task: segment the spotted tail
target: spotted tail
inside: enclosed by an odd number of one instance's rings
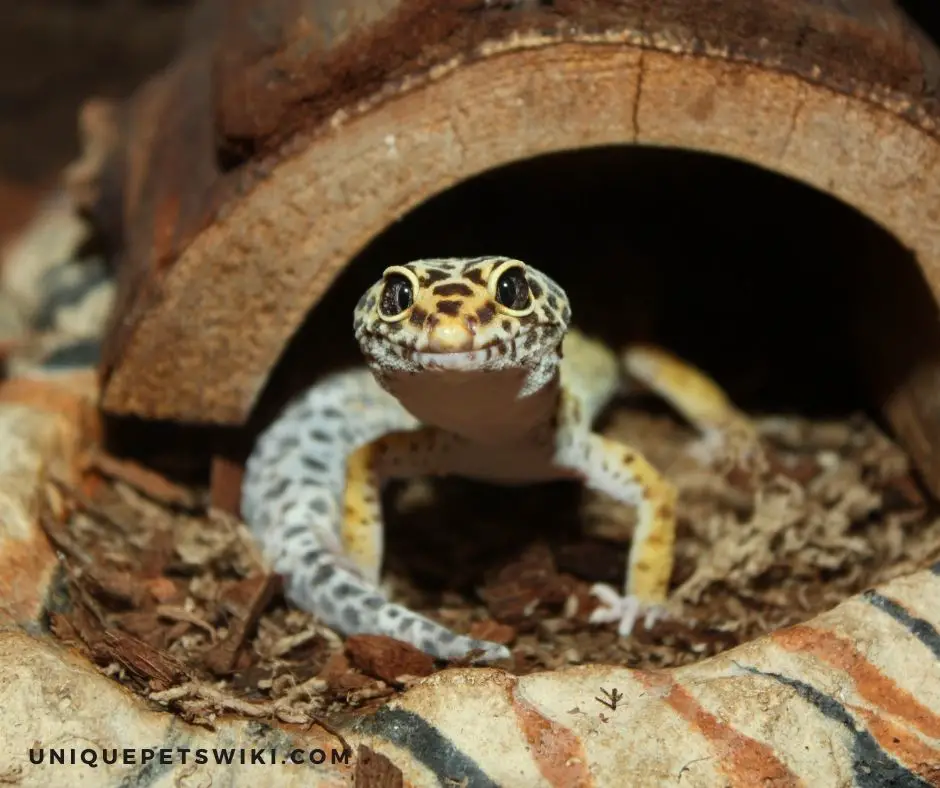
[[[242,515],[276,572],[284,577],[287,598],[342,634],[384,634],[407,642],[439,659],[459,658],[474,650],[482,651],[481,659],[502,659],[510,654],[506,648],[497,644],[457,635],[438,624],[388,600],[345,554],[341,536],[347,458],[356,448],[392,430],[411,429],[418,423],[395,399],[380,388],[367,370],[357,370],[328,377],[291,403],[260,437],[247,464],[242,497]]]

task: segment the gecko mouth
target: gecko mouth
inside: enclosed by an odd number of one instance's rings
[[[426,352],[412,351],[411,360],[426,369],[433,370],[437,369],[446,370],[476,369],[485,367],[486,363],[496,358],[515,358],[515,343],[497,343],[473,351],[455,352]]]
[[[514,361],[518,359],[518,344],[515,338],[493,342],[471,351],[440,352],[421,350],[389,341],[384,337],[372,337],[380,340],[386,351],[405,362],[411,367],[417,367],[429,371],[469,371],[486,369],[494,362],[507,359]],[[373,352],[366,355],[381,363],[381,356]]]

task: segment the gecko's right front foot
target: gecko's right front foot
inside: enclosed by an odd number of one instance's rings
[[[617,623],[618,635],[625,638],[632,633],[638,621],[642,618],[645,629],[649,629],[666,615],[666,608],[662,604],[645,602],[635,595],[629,594],[622,595],[612,586],[602,583],[595,583],[591,589],[591,594],[599,600],[600,604],[590,615],[589,622],[598,624]]]

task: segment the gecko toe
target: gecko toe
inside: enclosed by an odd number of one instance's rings
[[[600,604],[590,615],[589,622],[598,624],[617,623],[618,636],[627,637],[632,633],[638,621],[642,618],[644,629],[649,629],[666,615],[666,608],[662,605],[643,601],[632,595],[622,595],[609,585],[598,583],[591,587],[591,594],[599,600]]]

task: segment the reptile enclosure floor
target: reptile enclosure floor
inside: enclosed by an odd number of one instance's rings
[[[422,256],[511,254],[555,275],[571,295],[576,324],[618,345],[637,339],[657,341],[708,370],[759,423],[773,466],[766,478],[749,480],[700,467],[687,453],[696,436],[660,403],[639,397],[616,402],[600,424],[608,435],[634,443],[681,488],[680,533],[673,589],[682,603],[681,617],[619,640],[610,626],[589,626],[591,582],[621,583],[633,512],[566,484],[509,491],[456,480],[395,485],[387,493],[388,535],[386,582],[395,598],[462,631],[510,643],[514,657],[504,666],[518,674],[596,661],[645,668],[686,664],[817,614],[871,585],[923,568],[940,557],[940,520],[909,461],[876,418],[878,398],[921,348],[896,347],[893,371],[878,355],[878,339],[899,330],[911,337],[929,302],[912,259],[891,237],[848,207],[797,183],[735,161],[678,151],[612,148],[549,156],[488,172],[433,198],[384,232],[350,264],[295,336],[274,372],[248,430],[254,433],[290,395],[325,371],[356,360],[349,315],[359,292],[387,265]],[[169,485],[113,462],[91,458],[82,492],[63,490],[74,509],[68,537],[47,525],[67,560],[71,603],[53,614],[54,630],[141,692],[164,689],[167,676],[189,675],[196,683],[171,703],[189,718],[204,719],[223,694],[236,714],[241,701],[268,703],[283,716],[294,706],[329,713],[381,703],[435,667],[417,652],[364,636],[343,642],[306,615],[288,609],[234,518],[201,510],[208,495],[208,455]],[[172,474],[175,464],[144,453],[137,442],[137,458]],[[128,635],[101,646],[101,631],[111,627]],[[130,431],[116,429],[112,449],[130,445]],[[245,435],[232,430],[222,442],[243,445]]]

